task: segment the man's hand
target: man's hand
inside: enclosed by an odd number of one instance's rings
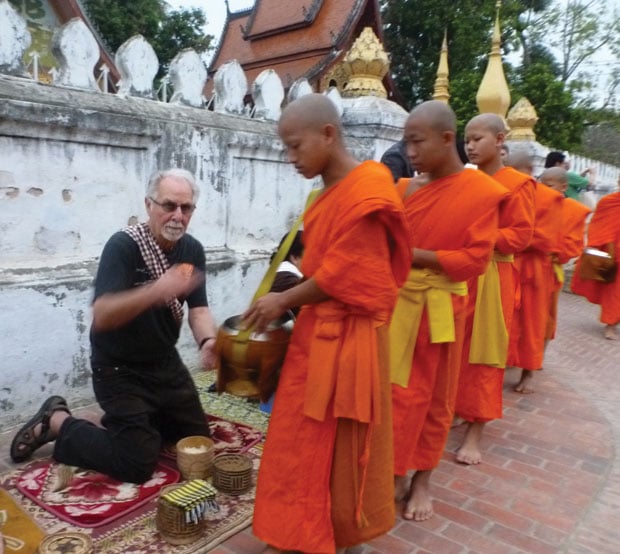
[[[216,343],[216,339],[214,338],[209,340],[204,344],[200,350],[200,356],[202,367],[206,370],[212,370],[215,366],[216,360],[215,347]]]
[[[269,293],[258,299],[242,316],[245,329],[254,327],[254,331],[259,333],[264,331],[270,322],[279,318],[288,308],[286,304],[282,301],[282,293]]]
[[[176,264],[171,267],[158,279],[153,284],[154,293],[161,304],[164,304],[174,297],[181,299],[184,298],[200,285],[204,279],[204,274],[200,271],[190,264]]]

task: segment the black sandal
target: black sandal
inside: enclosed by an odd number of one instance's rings
[[[42,405],[39,410],[17,433],[13,439],[10,450],[10,455],[13,462],[17,463],[25,461],[30,458],[37,449],[56,438],[50,428],[50,419],[54,412],[59,411],[64,411],[71,415],[65,399],[59,396],[50,396]],[[41,423],[41,429],[39,434],[35,436],[35,427]]]

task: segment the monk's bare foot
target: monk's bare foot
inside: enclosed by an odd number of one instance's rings
[[[605,339],[610,340],[617,340],[617,336],[615,328],[615,325],[607,325],[604,333]]]
[[[533,375],[533,371],[523,369],[520,381],[514,386],[514,391],[521,394],[531,394],[535,392],[535,391],[532,385]]]
[[[480,448],[480,441],[485,423],[479,422],[470,422],[463,441],[456,453],[456,458],[457,462],[470,465],[475,465],[480,463],[482,459]]]
[[[395,491],[395,501],[400,502],[406,499],[409,495],[411,484],[411,478],[407,475],[395,475],[394,479]]]
[[[277,549],[276,548],[269,545],[267,545],[265,549],[262,552],[262,554],[281,554],[282,552],[281,550]]]
[[[451,428],[457,427],[461,425],[467,421],[463,418],[455,415],[451,424]]]
[[[434,513],[429,488],[430,477],[433,470],[416,471],[411,483],[410,495],[403,513],[403,519],[410,520],[421,522],[430,519]]]

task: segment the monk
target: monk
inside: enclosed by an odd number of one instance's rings
[[[497,232],[499,203],[508,196],[508,191],[492,179],[476,169],[465,169],[456,149],[456,118],[450,107],[439,101],[423,102],[412,111],[406,122],[404,133],[408,155],[416,170],[425,175],[425,179],[398,180],[397,189],[403,198],[410,230],[409,241],[413,256],[413,265],[407,282],[401,290],[390,328],[390,355],[392,368],[396,499],[406,501],[403,518],[418,521],[427,520],[434,514],[429,486],[433,469],[440,463],[453,417],[468,300],[466,281],[484,273],[491,257]]]
[[[504,144],[506,129],[504,121],[496,114],[484,113],[471,119],[465,127],[466,151],[471,162],[477,164],[478,168],[508,189],[509,195],[499,206],[499,227],[495,238],[493,260],[483,277],[468,280],[470,299],[468,307],[464,345],[456,404],[456,414],[466,422],[467,428],[463,441],[456,453],[456,461],[466,464],[479,464],[482,459],[480,444],[485,425],[490,421],[501,418],[503,414],[503,383],[508,350],[508,338],[519,289],[519,282],[514,263],[514,254],[527,248],[533,234],[535,209],[534,200],[536,185],[533,177],[503,165],[505,156],[502,152]],[[483,323],[482,314],[495,314],[495,321],[487,320],[485,332],[486,338],[483,344],[472,344],[472,335]]]
[[[283,292],[267,294],[256,301],[244,315],[246,324],[259,331],[290,308],[301,306],[282,369],[259,473],[253,522],[255,535],[270,545],[268,552],[295,551],[310,553],[333,553],[335,549],[356,545],[388,532],[395,523],[391,402],[389,381],[388,324],[401,286],[406,278],[411,262],[404,209],[388,169],[377,161],[358,162],[345,148],[340,120],[332,101],[320,94],[308,94],[286,106],[277,127],[290,161],[301,175],[309,179],[321,176],[324,189],[304,215],[304,255],[301,266],[305,281]]]
[[[526,250],[515,254],[515,264],[519,275],[521,291],[521,302],[519,308],[515,310],[510,337],[508,364],[522,369],[520,381],[514,386],[514,391],[523,394],[533,393],[533,374],[542,369],[544,354],[547,323],[555,277],[551,260],[551,254],[556,251],[561,228],[562,206],[563,196],[558,192],[541,184],[536,187],[534,233],[530,244]],[[530,174],[534,171],[530,155],[523,153],[509,159],[509,164],[521,171]]]
[[[574,271],[571,287],[574,292],[586,297],[589,301],[601,306],[600,320],[605,326],[604,337],[609,340],[617,340],[616,326],[620,320],[620,277],[616,276],[614,282],[608,283],[582,279],[579,274],[579,261]],[[605,196],[599,201],[589,224],[587,241],[589,246],[605,251],[612,255],[617,265],[617,258],[620,251],[620,191]]]
[[[561,167],[546,168],[539,178],[540,182],[559,192],[563,195],[560,239],[557,244],[557,250],[552,255],[552,260],[555,279],[550,301],[550,309],[545,338],[547,343],[555,338],[557,327],[557,318],[559,294],[564,282],[564,265],[581,254],[584,248],[585,228],[587,218],[592,211],[582,203],[566,196],[568,185],[568,178],[566,169]]]

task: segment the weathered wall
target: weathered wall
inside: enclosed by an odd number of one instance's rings
[[[208,262],[208,299],[218,322],[245,309],[264,272],[269,254],[300,212],[312,183],[300,177],[285,159],[274,123],[142,99],[46,85],[26,79],[0,75],[0,348],[3,354],[0,364],[0,429],[21,423],[49,394],[64,394],[72,404],[93,402],[88,364],[91,288],[99,253],[110,234],[132,221],[144,220],[144,187],[150,173],[157,168],[181,166],[195,173],[202,192],[189,231],[204,244]],[[383,100],[368,98],[345,102],[343,118],[350,147],[361,158],[377,158],[400,135],[405,112],[396,105]],[[186,328],[179,345],[187,364],[197,366],[196,348]]]

